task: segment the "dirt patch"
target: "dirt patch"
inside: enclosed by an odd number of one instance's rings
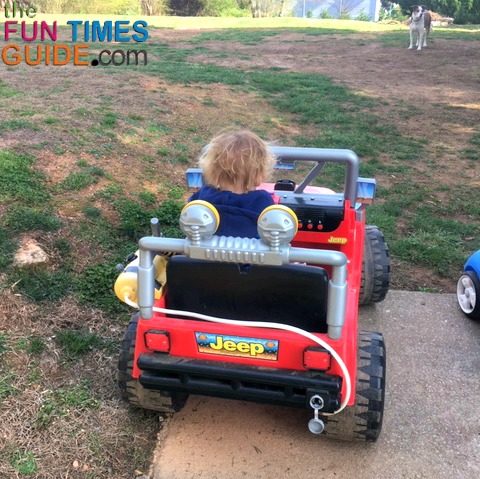
[[[36,166],[45,173],[52,187],[60,183],[71,173],[82,170],[76,164],[81,163],[98,166],[104,170],[108,179],[121,184],[126,194],[139,191],[140,187],[159,195],[159,186],[166,183],[184,185],[184,171],[188,165],[194,165],[202,146],[220,129],[236,126],[246,126],[266,132],[271,139],[285,138],[300,132],[287,118],[278,115],[267,102],[254,93],[239,95],[226,85],[217,84],[206,87],[172,84],[158,78],[136,73],[124,72],[120,75],[103,71],[92,73],[86,69],[67,68],[56,75],[49,75],[46,68],[40,68],[27,75],[20,69],[8,72],[8,82],[22,87],[15,98],[16,113],[5,111],[6,119],[12,119],[21,112],[26,116],[39,130],[32,135],[29,131],[0,132],[0,139],[5,147],[30,153],[37,158]],[[78,199],[89,198],[105,186],[105,181],[98,181],[79,194],[66,196],[63,202],[64,216],[72,216]],[[104,125],[105,114],[113,115],[112,125]],[[27,99],[23,93],[29,89],[32,93]]]
[[[407,50],[408,32],[406,32],[406,42],[395,47],[386,47],[371,35],[331,35],[311,36],[295,34],[282,34],[269,38],[257,45],[247,45],[239,43],[209,42],[203,44],[212,51],[235,52],[235,56],[224,58],[209,58],[210,62],[225,66],[247,68],[269,68],[276,67],[288,71],[321,73],[350,87],[354,90],[368,93],[375,97],[404,99],[417,104],[438,102],[471,104],[474,99],[478,99],[478,78],[480,55],[477,41],[467,41],[436,39],[432,45],[422,52]],[[192,58],[195,62],[207,58],[198,55]]]
[[[0,140],[0,148],[10,149],[11,148],[15,148],[21,145],[29,147],[40,143],[43,139],[42,135],[37,132],[33,132],[26,128],[11,132],[2,132]]]
[[[70,153],[60,154],[58,155],[48,150],[40,152],[37,156],[36,167],[42,171],[50,184],[54,185],[63,181],[75,168],[77,162],[81,159],[87,161],[91,159],[88,155],[82,154],[77,156]]]
[[[451,279],[439,276],[434,272],[425,267],[410,264],[400,260],[392,259],[391,264],[392,271],[394,272],[390,288],[395,290],[418,291],[441,293],[454,293],[455,287],[452,283]]]
[[[479,78],[480,50],[476,41],[467,41],[436,39],[434,32],[430,47],[420,52],[407,50],[408,32],[405,32],[405,45],[400,44],[396,47],[385,47],[374,35],[332,35],[312,36],[293,33],[286,33],[265,39],[262,43],[255,45],[211,41],[202,44],[213,52],[227,52],[232,54],[224,59],[206,54],[191,56],[190,61],[212,63],[227,67],[236,67],[250,70],[256,68],[280,68],[284,71],[320,73],[358,93],[380,100],[379,104],[371,110],[391,124],[400,125],[401,134],[428,140],[428,156],[443,166],[435,172],[435,179],[450,185],[455,181],[455,174],[460,168],[473,174],[466,161],[459,158],[459,153],[465,146],[478,125],[480,102]],[[432,168],[425,163],[419,163],[415,166],[422,174]],[[439,157],[439,148],[444,149]]]
[[[6,284],[6,277],[1,274],[0,279],[0,331],[24,329],[25,324],[31,324],[30,321],[32,317],[36,314],[38,307],[34,304],[25,299],[22,295],[15,291],[14,287]]]

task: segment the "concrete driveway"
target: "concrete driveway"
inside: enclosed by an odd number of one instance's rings
[[[210,479],[335,478],[388,478],[476,479],[480,477],[480,324],[469,320],[459,313],[454,295],[429,294],[393,291],[382,304],[361,309],[361,329],[384,332],[387,349],[387,392],[383,430],[377,444],[342,443],[311,435],[307,430],[307,422],[311,414],[302,410],[193,396],[189,400],[184,410],[168,420],[160,435],[152,471],[153,479],[175,479],[206,478]]]

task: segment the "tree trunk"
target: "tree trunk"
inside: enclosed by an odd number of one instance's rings
[[[141,0],[141,8],[142,14],[149,16],[153,15],[153,6],[151,0]]]
[[[259,8],[258,1],[256,0],[251,0],[251,7],[252,17],[254,18],[258,18],[259,16]]]

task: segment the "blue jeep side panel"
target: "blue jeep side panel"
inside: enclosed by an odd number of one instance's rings
[[[464,270],[467,271],[474,271],[480,278],[480,250],[470,256],[466,262],[464,266]]]

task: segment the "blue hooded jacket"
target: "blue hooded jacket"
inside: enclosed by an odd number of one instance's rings
[[[220,224],[216,234],[217,235],[247,237],[254,238],[258,238],[257,227],[257,221],[260,214],[266,207],[274,204],[273,198],[267,191],[261,190],[250,191],[244,194],[239,194],[228,191],[223,191],[207,185],[202,188],[191,196],[190,201],[195,200],[203,200],[208,202],[217,208],[220,216]]]

